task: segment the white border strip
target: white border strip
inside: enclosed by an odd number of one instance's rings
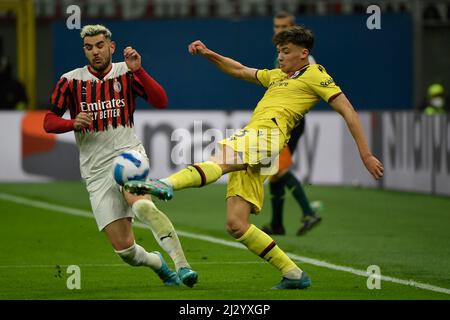
[[[0,200],[10,201],[19,204],[53,211],[71,215],[93,218],[91,212],[59,205],[52,204],[41,201],[34,200],[4,193],[0,193]],[[286,254],[292,259],[304,263],[339,271],[350,273],[367,278],[369,275],[366,271],[344,266],[337,265],[321,260],[314,259],[290,253]],[[450,295],[450,289],[439,287],[424,283],[417,282],[413,280],[405,280],[382,275],[380,280],[414,287],[430,291],[442,293]],[[235,248],[246,249],[242,244],[205,235],[196,234],[188,232],[177,230],[177,233],[182,236]],[[140,228],[147,228],[146,226],[140,223],[135,223],[134,225]]]

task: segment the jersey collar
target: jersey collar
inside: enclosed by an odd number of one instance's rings
[[[109,70],[105,73],[99,74],[101,73],[96,72],[89,64],[87,67],[88,71],[94,76],[99,79],[102,80],[112,71],[113,67],[114,64],[112,63],[111,62]]]
[[[287,79],[292,79],[296,78],[300,76],[306,71],[310,64],[308,63],[300,69],[294,72],[287,74]]]

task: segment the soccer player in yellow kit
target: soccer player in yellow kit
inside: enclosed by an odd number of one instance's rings
[[[291,136],[288,145],[280,152],[279,161],[278,172],[270,177],[269,189],[272,207],[272,217],[270,223],[262,226],[262,230],[270,235],[285,235],[285,229],[283,223],[283,210],[285,199],[285,188],[291,194],[300,207],[302,212],[302,217],[301,221],[303,224],[298,230],[296,234],[301,236],[319,224],[323,218],[317,213],[322,207],[321,201],[310,202],[300,180],[290,171],[293,164],[293,154],[297,148],[298,143],[305,129],[306,123],[306,116],[302,116],[297,125],[291,132]],[[296,25],[294,14],[282,11],[276,14],[273,19],[273,29],[274,35]],[[311,54],[308,57],[309,64],[315,64],[317,63]],[[278,55],[275,62],[275,68],[279,68]]]
[[[230,58],[221,55],[207,48],[201,41],[197,40],[189,45],[189,53],[202,55],[224,72],[234,77],[264,86],[267,90],[255,109],[248,125],[225,140],[220,141],[215,153],[208,161],[192,165],[164,179],[158,180],[128,182],[124,188],[129,192],[137,194],[149,193],[167,201],[173,197],[173,191],[191,187],[200,187],[214,182],[225,174],[230,173],[227,194],[227,231],[239,242],[245,245],[248,249],[268,262],[282,272],[282,280],[273,289],[303,289],[311,286],[311,280],[276,244],[272,238],[254,225],[249,223],[250,213],[260,213],[263,202],[263,182],[271,174],[266,167],[288,143],[291,131],[302,117],[321,99],[327,101],[345,120],[358,148],[362,162],[375,179],[383,177],[383,165],[370,151],[359,117],[347,98],[322,66],[317,64],[309,65],[308,57],[315,41],[311,31],[303,27],[295,26],[275,35],[273,41],[278,50],[279,68],[270,70],[250,68]]]

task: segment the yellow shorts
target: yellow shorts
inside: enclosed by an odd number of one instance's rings
[[[239,196],[252,204],[252,213],[258,213],[261,211],[264,199],[264,189],[263,184],[266,178],[278,172],[279,155],[280,151],[286,146],[287,142],[286,136],[271,119],[254,122],[238,131],[230,137],[219,142],[219,144],[228,146],[238,153],[244,163],[248,165],[247,170],[233,172],[229,174],[228,188],[226,197]]]
[[[246,171],[235,171],[230,173],[228,182],[226,198],[237,196],[242,198],[251,204],[251,213],[258,214],[261,210],[263,205],[264,199],[264,188],[263,184],[265,180],[268,176],[260,174],[260,168],[253,166],[248,166]]]

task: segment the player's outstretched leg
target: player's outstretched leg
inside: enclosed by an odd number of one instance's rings
[[[192,270],[186,258],[180,242],[174,227],[169,218],[161,211],[160,211],[152,201],[147,199],[140,199],[133,203],[132,209],[137,218],[149,227],[158,243],[169,255],[173,261],[179,277],[182,282],[189,287],[193,287],[198,282],[198,273]]]
[[[194,187],[200,187],[217,181],[222,175],[222,170],[219,165],[212,161],[207,161],[202,163],[192,165],[164,179],[159,180],[151,179],[147,182],[139,181],[130,181],[125,184],[124,187],[126,191],[135,194],[150,194],[155,196],[162,200],[170,200],[173,196],[173,191]]]

